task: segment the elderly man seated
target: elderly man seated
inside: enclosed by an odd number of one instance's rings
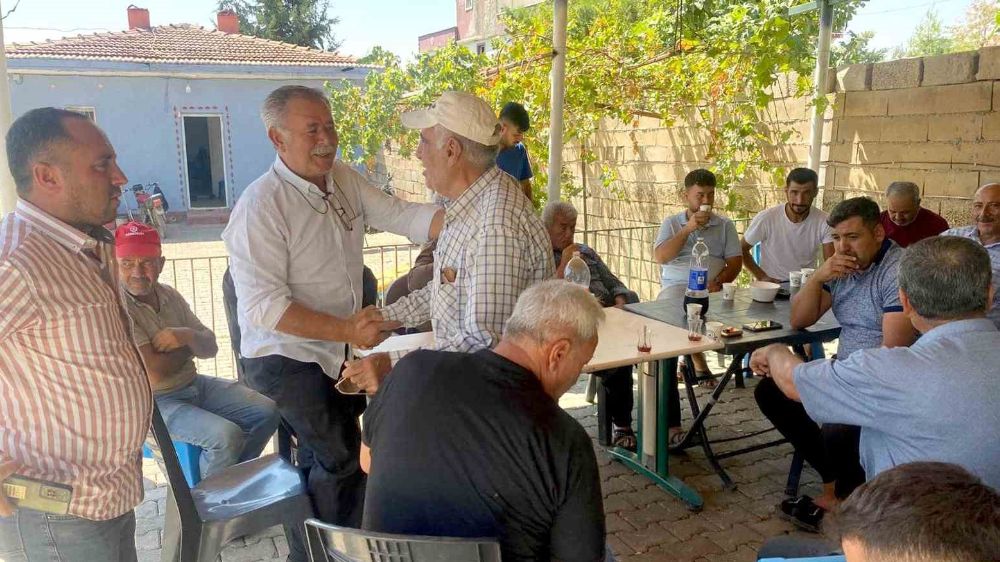
[[[886,210],[881,213],[880,220],[888,238],[896,242],[899,246],[904,248],[922,239],[940,234],[949,228],[946,219],[928,209],[921,207],[920,188],[912,182],[898,181],[890,184],[886,190]]]
[[[838,512],[839,548],[822,540],[785,536],[767,542],[758,552],[758,560],[779,556],[789,557],[824,556],[844,553],[847,562],[883,562],[896,561],[919,562],[979,562],[995,559],[1000,549],[1000,493],[960,466],[938,462],[914,462],[898,466],[881,474],[857,489],[841,506]]]
[[[971,239],[981,244],[986,249],[990,256],[995,290],[992,308],[987,316],[1000,329],[1000,287],[996,287],[1000,282],[1000,183],[990,183],[979,188],[975,194],[972,210],[973,225],[951,229],[943,235],[958,236]]]
[[[831,212],[827,222],[833,229],[835,253],[805,282],[792,301],[791,326],[802,330],[816,323],[830,309],[842,326],[837,353],[839,359],[846,359],[857,350],[910,345],[914,338],[913,327],[904,313],[898,292],[897,273],[903,250],[885,236],[879,221],[879,206],[869,198],[860,197],[843,200]],[[821,517],[823,510],[832,508],[865,479],[858,457],[859,428],[830,423],[820,428],[799,404],[783,395],[772,380],[762,380],[755,389],[755,400],[763,413],[820,475],[824,484],[824,493],[815,502],[799,499],[798,509],[790,504],[784,505],[786,513],[804,527],[814,527]]]
[[[605,558],[605,526],[599,475],[592,442],[580,423],[559,407],[558,398],[573,386],[596,348],[598,327],[605,317],[601,305],[581,287],[553,279],[527,288],[518,300],[496,348],[474,352],[414,351],[400,360],[378,389],[365,414],[361,465],[370,471],[362,527],[367,530],[415,535],[499,538],[504,561],[554,560],[597,561]]]
[[[125,290],[128,309],[133,322],[135,342],[142,357],[154,396],[172,438],[201,447],[200,471],[203,478],[234,464],[255,458],[259,455],[277,428],[279,417],[273,401],[237,382],[197,374],[193,358],[213,358],[218,350],[214,333],[199,321],[181,295],[174,289],[157,281],[164,265],[158,232],[142,223],[130,222],[118,228],[114,236],[120,283]]]
[[[923,336],[909,347],[864,349],[836,361],[819,360],[805,363],[784,346],[772,345],[755,352],[750,363],[755,372],[766,374],[787,398],[801,404],[810,419],[820,424],[847,424],[860,427],[860,457],[868,479],[900,463],[929,460],[960,464],[994,487],[1000,487],[1000,410],[996,406],[996,397],[1000,395],[1000,378],[995,367],[1000,364],[1000,331],[985,317],[993,297],[989,256],[978,242],[949,236],[930,238],[908,247],[899,265],[899,296],[904,313]]]
[[[616,277],[593,249],[587,246],[573,243],[578,213],[571,203],[557,200],[548,204],[543,211],[542,219],[551,240],[556,269],[555,276],[562,279],[569,261],[577,251],[590,270],[590,292],[606,307],[613,306],[622,307],[628,302],[637,302],[639,298]],[[602,378],[607,398],[606,406],[613,425],[612,445],[633,451],[637,448],[636,436],[632,429],[633,389],[632,366],[626,366],[595,372]]]

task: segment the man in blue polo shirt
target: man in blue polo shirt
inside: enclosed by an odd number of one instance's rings
[[[908,247],[899,265],[899,292],[903,312],[924,336],[909,347],[866,349],[836,361],[820,360],[804,363],[784,346],[769,346],[754,353],[750,367],[770,378],[787,398],[801,403],[810,417],[820,423],[854,424],[862,428],[860,444],[861,457],[868,480],[899,464],[920,461],[938,461],[958,464],[982,479],[987,484],[1000,490],[1000,412],[995,403],[1000,393],[1000,377],[996,376],[996,365],[1000,365],[1000,331],[985,317],[993,296],[989,255],[980,244],[963,238],[944,236],[925,239]]]
[[[972,212],[973,225],[950,229],[941,235],[958,236],[974,240],[982,245],[990,255],[994,284],[1000,283],[1000,183],[990,183],[979,188],[974,196]],[[995,291],[991,309],[987,316],[1000,329],[1000,290]]]
[[[833,228],[834,254],[803,285],[792,301],[791,326],[801,330],[812,325],[831,309],[842,327],[837,353],[838,359],[844,360],[858,350],[909,345],[915,338],[913,327],[904,313],[898,290],[898,265],[904,251],[886,236],[879,220],[880,211],[877,204],[869,198],[859,197],[843,200],[830,213],[828,224]],[[770,379],[764,379],[755,388],[755,399],[762,412],[822,477],[824,493],[814,501],[806,496],[784,503],[781,509],[798,525],[808,529],[817,527],[824,511],[833,507],[865,480],[858,454],[859,427],[830,423],[821,428],[798,402],[788,399]]]
[[[508,102],[502,109],[499,115],[501,130],[500,150],[496,159],[496,163],[499,168],[512,176],[518,181],[527,197],[532,200],[531,179],[533,175],[531,167],[523,141],[524,134],[530,127],[530,120],[527,112],[521,104],[514,102]]]

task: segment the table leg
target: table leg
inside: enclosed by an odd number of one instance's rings
[[[646,406],[643,394],[644,385],[641,379],[639,384],[640,394],[638,402],[640,406],[638,426],[638,451],[634,453],[618,448],[607,449],[613,458],[653,481],[657,486],[686,503],[691,510],[700,511],[703,506],[703,501],[699,494],[679,479],[669,474],[667,413],[668,401],[667,394],[669,390],[667,386],[669,382],[665,377],[672,376],[676,373],[676,359],[650,363],[655,384],[655,424],[651,427],[645,427],[643,423],[643,410]],[[653,431],[655,436],[654,469],[648,468],[644,462],[643,431]]]

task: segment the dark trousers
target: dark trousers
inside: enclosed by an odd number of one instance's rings
[[[280,415],[291,428],[297,439],[299,468],[305,473],[316,516],[325,522],[347,527],[360,528],[366,483],[366,477],[359,465],[360,439],[359,417],[367,405],[364,396],[347,396],[334,389],[333,382],[317,363],[305,363],[277,355],[244,359],[245,380],[248,386],[270,398],[276,403]],[[303,529],[286,529],[290,552],[289,560],[306,560]]]
[[[632,366],[625,366],[595,372],[594,374],[601,377],[605,390],[607,401],[607,412],[613,424],[619,427],[631,427],[632,421],[632,412],[634,405]]]
[[[857,487],[865,481],[865,475],[860,463],[859,447],[860,427],[838,424],[825,424],[821,427],[809,417],[803,405],[786,397],[771,378],[764,378],[756,385],[754,396],[761,411],[802,456],[820,475],[824,483],[835,482],[835,495],[843,500]]]

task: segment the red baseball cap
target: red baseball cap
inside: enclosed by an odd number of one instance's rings
[[[137,221],[130,221],[117,228],[115,232],[115,240],[116,256],[120,258],[133,257],[161,257],[161,242],[159,234],[155,229]]]

